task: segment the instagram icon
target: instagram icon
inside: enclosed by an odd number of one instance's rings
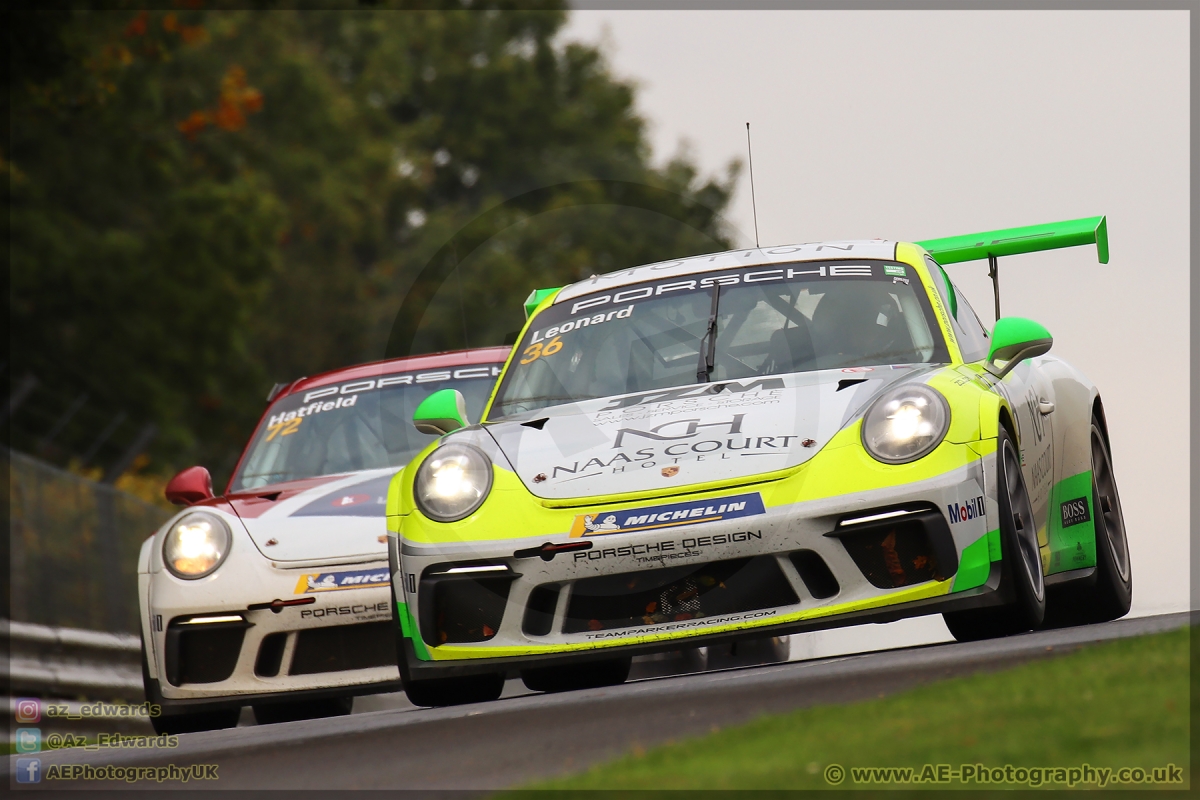
[[[35,698],[18,698],[15,702],[15,712],[16,722],[23,724],[35,723],[40,721],[41,713],[39,700]]]

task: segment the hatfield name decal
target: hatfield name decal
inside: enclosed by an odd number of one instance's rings
[[[631,508],[608,512],[576,516],[569,535],[574,538],[641,531],[760,515],[765,513],[761,495],[757,492],[748,494],[697,501]]]
[[[293,594],[305,594],[365,588],[387,584],[389,580],[389,573],[387,567],[374,569],[328,573],[311,573],[300,576]]]

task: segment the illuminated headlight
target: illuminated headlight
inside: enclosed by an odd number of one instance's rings
[[[488,457],[474,447],[460,444],[447,444],[433,452],[422,464],[416,474],[414,489],[415,499],[421,511],[429,518],[443,522],[457,521],[473,513],[486,499],[492,484],[492,466]]]
[[[195,512],[184,517],[171,528],[164,540],[163,547],[163,558],[168,569],[176,576],[185,579],[201,578],[215,571],[227,556],[230,549],[231,539],[229,528],[221,518],[215,515],[202,512]]]
[[[872,457],[884,463],[895,464],[905,463],[921,458],[935,449],[945,436],[950,422],[949,407],[942,394],[924,384],[906,383],[887,391],[874,402],[864,416],[862,427],[862,443]]]

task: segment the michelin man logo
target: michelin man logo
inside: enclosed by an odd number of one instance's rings
[[[590,533],[595,533],[620,530],[620,526],[615,515],[610,514],[604,518],[603,522],[597,523],[595,521],[597,515],[585,515],[584,520],[584,528]]]
[[[304,594],[350,590],[382,586],[386,586],[389,580],[389,571],[386,566],[371,569],[329,573],[311,573],[299,576],[294,592],[296,594]]]

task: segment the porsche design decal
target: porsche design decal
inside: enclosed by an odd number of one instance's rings
[[[570,532],[572,538],[641,531],[760,515],[766,513],[760,494],[756,493],[679,503],[628,508],[614,511],[576,516]]]

